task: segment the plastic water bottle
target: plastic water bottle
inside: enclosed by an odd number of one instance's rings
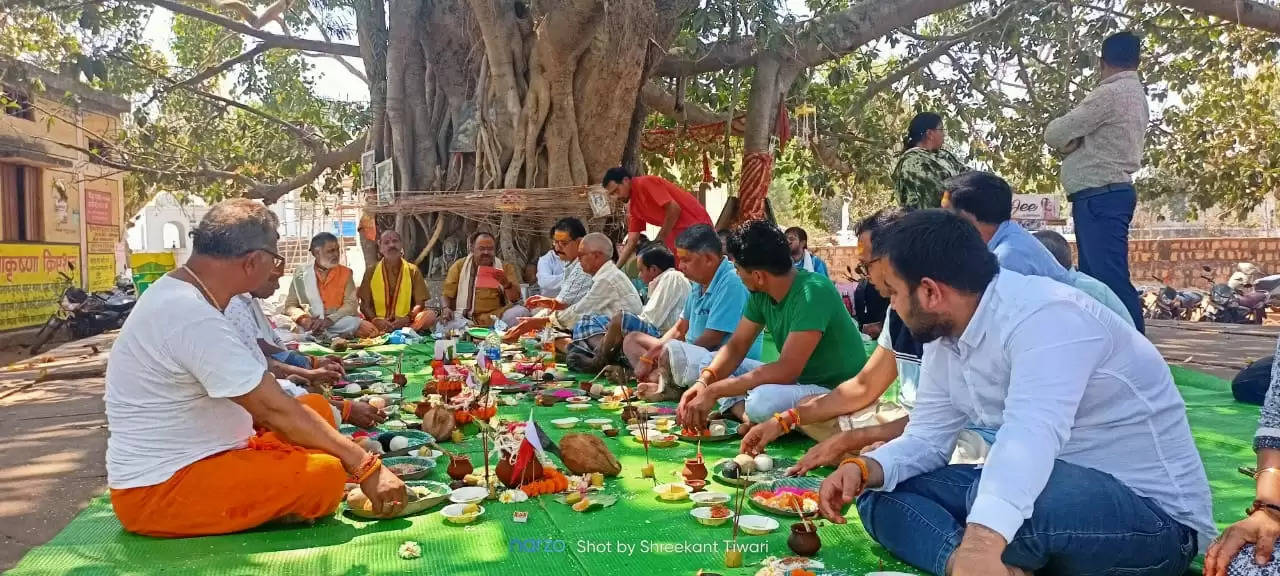
[[[496,366],[501,361],[501,337],[497,331],[491,333],[484,339],[484,352],[492,364]]]

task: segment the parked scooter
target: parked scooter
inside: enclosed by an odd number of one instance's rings
[[[1152,278],[1159,282],[1159,287],[1146,292],[1143,296],[1144,318],[1160,320],[1165,319],[1177,319],[1182,317],[1181,304],[1179,300],[1179,293],[1160,278],[1153,275]]]
[[[1209,298],[1204,301],[1203,312],[1203,319],[1213,322],[1226,323],[1260,323],[1263,313],[1259,313],[1260,307],[1254,302],[1254,308],[1243,306],[1236,290],[1226,283],[1217,283],[1209,274],[1202,274],[1201,278],[1205,279],[1210,285]],[[1212,268],[1203,265],[1202,270],[1207,273],[1212,273]]]
[[[68,274],[59,272],[64,284],[64,289],[58,300],[58,308],[51,316],[35,337],[29,351],[34,356],[64,327],[68,327],[73,338],[79,339],[120,328],[136,303],[136,299],[125,286],[118,282],[116,288],[110,292],[88,293],[77,286]]]

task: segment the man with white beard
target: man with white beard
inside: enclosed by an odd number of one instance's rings
[[[351,337],[362,327],[352,269],[339,264],[341,246],[336,236],[325,231],[313,237],[309,248],[314,260],[314,265],[300,268],[291,280],[285,304],[286,314],[297,324],[299,331],[325,333],[331,336]]]

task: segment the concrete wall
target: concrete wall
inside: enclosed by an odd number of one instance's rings
[[[1207,283],[1199,276],[1206,273],[1219,282],[1225,282],[1239,262],[1252,262],[1265,274],[1280,273],[1280,237],[1256,238],[1204,238],[1141,240],[1130,240],[1130,265],[1132,282],[1136,285],[1155,285],[1153,275],[1169,281],[1172,286],[1181,288],[1188,287],[1207,288]],[[848,266],[851,270],[856,264],[855,247],[821,247],[812,250],[827,262],[832,276],[839,281]],[[1202,266],[1210,266],[1212,273],[1203,272]]]

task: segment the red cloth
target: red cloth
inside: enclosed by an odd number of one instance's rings
[[[668,249],[675,254],[675,239],[687,228],[696,224],[713,224],[705,209],[692,195],[670,182],[658,176],[639,176],[630,179],[631,191],[628,212],[629,232],[645,232],[647,223],[660,227],[665,219],[665,208],[667,204],[674,201],[680,206],[681,211],[674,228],[665,239]]]

